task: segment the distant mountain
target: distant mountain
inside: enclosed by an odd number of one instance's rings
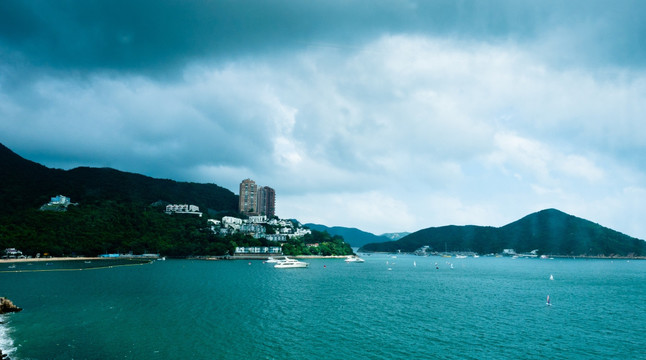
[[[311,229],[323,232],[327,232],[331,235],[338,235],[343,237],[345,241],[353,247],[361,247],[369,243],[388,241],[392,239],[384,236],[379,236],[355,228],[339,227],[340,226],[329,227],[324,225],[308,223],[303,225]]]
[[[237,211],[238,197],[230,191],[215,184],[201,184],[153,178],[138,174],[124,172],[108,168],[99,168],[81,167],[70,170],[51,169],[37,163],[24,159],[0,143],[0,201],[3,205],[0,209],[0,213],[36,207],[48,202],[50,197],[60,194],[70,197],[73,202],[86,203],[95,203],[109,200],[111,201],[147,204],[159,201],[167,203],[192,204],[199,206],[202,211],[209,209],[217,211]]]
[[[503,249],[511,248],[519,252],[528,252],[537,248],[540,254],[583,256],[646,256],[646,241],[631,237],[589,221],[565,213],[555,209],[547,209],[524,217],[501,228],[476,226],[453,226],[433,227],[417,231],[396,241],[366,244],[360,251],[389,252],[401,251],[410,252],[427,245],[434,251],[473,251],[479,253],[501,253]]]
[[[399,232],[397,233],[386,233],[379,236],[384,237],[385,237],[392,241],[398,240],[410,234],[409,232]]]

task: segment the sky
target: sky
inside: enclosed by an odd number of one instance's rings
[[[105,167],[167,179],[217,184],[237,193],[240,181],[247,178],[275,189],[277,216],[332,226],[354,227],[377,234],[448,225],[502,226],[537,211],[551,207],[646,240],[646,21],[646,1],[547,0],[437,1],[343,0],[315,1],[282,0],[212,1],[161,0],[0,1],[0,142],[25,158],[53,168],[69,169],[80,166]]]

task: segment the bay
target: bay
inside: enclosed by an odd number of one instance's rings
[[[364,257],[366,263],[346,263],[341,259],[311,259],[309,269],[277,269],[261,261],[211,261],[167,260],[139,266],[121,266],[80,271],[0,272],[0,296],[5,296],[24,309],[21,313],[1,316],[0,348],[9,352],[12,359],[154,359],[182,358],[199,359],[409,359],[413,358],[436,359],[630,359],[643,358],[643,336],[646,332],[646,261],[566,259],[450,258],[376,254]],[[60,264],[62,269],[75,269],[79,263]],[[545,305],[549,294],[552,306]]]

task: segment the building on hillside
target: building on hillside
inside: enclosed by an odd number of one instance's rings
[[[240,228],[243,224],[243,220],[242,219],[229,216],[224,216],[222,219],[222,224],[224,229],[240,230]]]
[[[265,215],[270,218],[275,216],[275,191],[272,187],[264,186],[263,187],[259,187],[258,192],[258,207],[259,211],[258,211],[260,215]]]
[[[271,218],[271,217],[275,216],[275,190],[267,186],[258,186],[252,179],[245,179],[240,183],[239,202],[239,211],[244,214],[252,216],[257,215],[264,215]]]
[[[253,216],[249,216],[248,221],[250,223],[259,224],[263,223],[267,223],[267,216],[265,215],[255,215]]]
[[[47,204],[51,206],[54,205],[61,205],[65,206],[70,205],[71,202],[69,197],[67,197],[63,195],[58,195],[54,197],[51,197],[50,202]]]
[[[166,211],[164,211],[168,214],[178,213],[191,214],[199,215],[201,218],[202,214],[199,210],[199,207],[195,205],[181,204],[170,204],[166,206]]]
[[[15,258],[24,257],[21,251],[16,249],[17,248],[8,248],[4,250],[4,253],[3,258]]]
[[[208,218],[207,223],[211,223],[212,226],[220,226],[221,222],[220,220],[214,219],[209,219]]]
[[[69,205],[79,205],[75,203],[71,203],[71,199],[69,197],[62,195],[58,195],[50,198],[50,202],[41,206],[40,209],[42,211],[53,211],[62,212],[66,211]]]
[[[266,234],[263,236],[266,240],[271,241],[281,242],[285,242],[288,240],[287,235],[281,234]]]
[[[249,179],[245,179],[240,183],[239,202],[239,211],[244,214],[251,215],[257,214],[257,186],[254,180]]]
[[[255,237],[257,235],[260,237],[264,236],[266,232],[266,228],[262,225],[258,224],[247,223],[240,226],[240,231],[244,233],[250,234]]]
[[[282,248],[280,247],[236,247],[235,254],[281,254],[282,252]]]

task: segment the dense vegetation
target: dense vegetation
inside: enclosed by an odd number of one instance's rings
[[[360,250],[365,251],[394,252],[398,250],[410,252],[427,245],[435,251],[471,251],[479,253],[499,253],[506,248],[511,248],[519,252],[527,252],[538,248],[540,254],[587,256],[646,256],[646,242],[620,233],[583,219],[575,217],[554,209],[548,209],[527,216],[517,221],[500,228],[475,226],[447,226],[424,229],[409,235],[397,241],[367,244]]]
[[[0,224],[0,249],[15,247],[30,255],[49,253],[54,256],[73,255],[83,255],[94,256],[104,253],[126,253],[131,251],[136,254],[151,252],[172,256],[201,255],[223,255],[234,250],[239,242],[243,247],[247,242],[246,237],[233,235],[227,238],[219,237],[212,233],[205,219],[192,215],[166,215],[161,207],[127,204],[111,201],[107,201],[101,204],[93,204],[70,206],[66,212],[41,211],[34,209],[17,212],[12,215],[4,215]]]
[[[214,184],[200,184],[153,178],[138,174],[129,173],[107,168],[97,168],[81,167],[66,171],[58,169],[51,169],[31,161],[24,159],[0,144],[0,204],[0,215],[13,213],[22,210],[37,208],[49,201],[51,197],[60,194],[70,197],[72,201],[82,204],[98,204],[107,200],[119,203],[150,204],[160,200],[165,203],[188,204],[198,205],[203,212],[229,211],[236,212],[238,204],[238,196],[226,189]]]
[[[283,251],[285,255],[321,255],[325,256],[336,255],[351,255],[353,252],[349,244],[344,241],[343,237],[337,235],[333,236],[326,232],[323,232],[312,230],[312,234],[305,235],[300,239],[289,240],[283,247]],[[317,244],[317,246],[308,246],[308,244]]]
[[[223,236],[214,233],[207,221],[208,217],[219,218],[225,215],[243,216],[237,213],[238,197],[230,191],[214,184],[199,184],[157,179],[107,168],[78,168],[67,171],[48,168],[22,158],[0,144],[0,215],[0,249],[14,247],[31,256],[48,253],[53,256],[74,255],[94,256],[105,253],[158,253],[169,256],[225,255],[234,253],[237,246],[279,246],[281,244],[239,233]],[[292,240],[285,244],[285,252],[290,255],[309,254],[352,254],[351,248],[339,237],[332,237],[325,233],[314,232],[301,240]],[[66,211],[39,211],[40,207],[58,193],[70,197],[76,205],[67,206]],[[198,205],[207,216],[202,217],[186,214],[164,214],[165,206],[169,203]],[[304,242],[321,244],[318,248],[305,246]],[[274,233],[276,229],[268,228],[268,233]]]

